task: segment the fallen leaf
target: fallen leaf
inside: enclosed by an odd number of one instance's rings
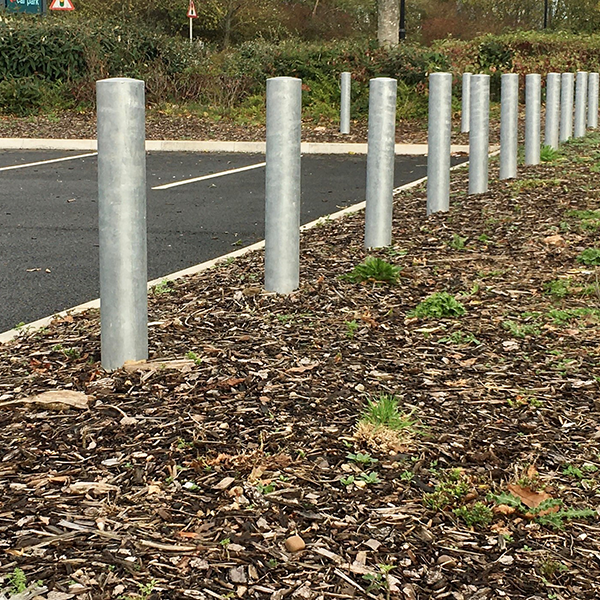
[[[550,495],[543,491],[539,492],[534,491],[529,488],[514,484],[508,484],[508,488],[509,492],[520,499],[524,505],[530,508],[535,508],[546,500],[551,499]]]
[[[493,511],[496,514],[510,515],[516,512],[515,508],[507,505],[502,504],[494,506]]]

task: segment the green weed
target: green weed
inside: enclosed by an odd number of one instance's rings
[[[10,588],[11,593],[15,595],[24,592],[27,588],[27,579],[23,570],[17,567],[15,567],[11,575],[9,576],[8,581]]]
[[[466,333],[460,330],[453,332],[450,335],[440,338],[439,343],[449,343],[457,345],[467,345],[472,343],[476,345],[480,345],[482,343],[471,333]]]
[[[436,292],[423,301],[413,310],[408,313],[408,317],[429,318],[460,317],[467,313],[463,304],[456,300],[455,297],[445,292]]]
[[[559,151],[555,149],[549,145],[543,145],[540,149],[540,160],[543,162],[551,162],[557,159],[560,155]]]
[[[378,564],[378,567],[381,573],[373,574],[363,574],[362,579],[369,583],[366,591],[368,593],[373,591],[388,590],[389,586],[388,573],[395,568],[394,565],[382,564]]]
[[[538,325],[532,324],[525,324],[521,325],[511,320],[507,320],[502,323],[503,328],[507,329],[512,336],[519,338],[524,338],[527,336],[534,336],[539,335],[541,331]]]
[[[414,422],[409,415],[406,415],[400,411],[398,407],[399,401],[395,396],[391,395],[382,394],[377,401],[369,400],[367,407],[364,411],[360,420],[361,423],[369,424],[375,427],[384,427],[389,429],[398,431],[414,427]]]
[[[194,352],[192,351],[188,351],[190,352],[187,352],[186,356],[188,359],[193,361],[198,366],[202,364],[202,358]]]
[[[367,257],[363,263],[356,265],[350,273],[342,276],[341,279],[355,283],[366,283],[370,282],[377,283],[386,283],[393,284],[397,283],[400,273],[400,268],[389,263],[377,257]]]
[[[557,279],[544,283],[544,289],[545,293],[553,297],[561,299],[567,297],[571,292],[571,279]]]
[[[172,283],[167,280],[163,280],[152,288],[151,290],[154,295],[158,295],[174,293],[174,289],[172,287]]]
[[[453,512],[456,516],[462,519],[468,527],[477,526],[485,526],[491,523],[493,519],[493,512],[487,505],[482,502],[477,502],[469,507],[464,505],[454,509]]]
[[[442,510],[450,506],[454,506],[469,492],[469,482],[463,474],[461,469],[453,469],[441,475],[441,480],[435,488],[434,492],[424,494],[423,499],[424,505],[436,511]]]
[[[349,339],[353,339],[358,328],[359,328],[359,323],[355,320],[351,320],[353,321],[346,321],[346,335]]]
[[[465,247],[466,242],[468,238],[464,237],[462,237],[458,234],[454,233],[452,239],[448,244],[452,249],[459,250],[463,250]]]
[[[600,248],[588,248],[582,252],[578,255],[576,260],[582,264],[589,266],[596,266],[600,265]]]

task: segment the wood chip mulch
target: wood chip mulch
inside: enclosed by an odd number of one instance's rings
[[[493,161],[489,193],[467,197],[467,170],[453,171],[451,212],[426,217],[423,186],[397,195],[391,247],[370,253],[401,268],[399,284],[355,283],[341,279],[368,255],[363,248],[363,213],[329,221],[301,235],[301,289],[285,297],[263,291],[263,253],[255,252],[198,275],[161,286],[150,295],[150,361],[107,373],[101,368],[98,315],[94,311],[61,319],[42,331],[27,333],[0,347],[0,598],[24,593],[49,600],[87,599],[284,598],[294,599],[371,598],[482,600],[596,599],[600,577],[600,344],[600,292],[593,250],[582,264],[581,253],[599,246],[600,211],[600,202],[598,136],[590,136],[582,143],[565,145],[562,158],[536,167],[521,167],[519,180],[498,182]],[[362,413],[383,395],[395,396],[408,420],[403,439],[356,429]],[[434,292],[448,292],[466,308],[463,316],[418,319],[410,312]],[[45,396],[47,391],[81,392],[77,394]]]

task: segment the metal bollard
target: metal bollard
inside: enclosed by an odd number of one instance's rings
[[[587,125],[589,129],[596,129],[598,126],[599,91],[599,86],[600,74],[596,72],[594,73],[590,73],[588,77],[588,102]]]
[[[340,133],[345,134],[350,134],[351,102],[351,72],[341,72],[341,99],[340,122]]]
[[[536,165],[540,163],[540,140],[541,128],[540,124],[541,104],[541,76],[538,74],[528,74],[526,77],[526,111],[525,134],[525,165]]]
[[[474,194],[486,193],[488,187],[488,163],[489,141],[489,105],[490,75],[477,74],[472,76],[471,81],[470,133],[469,140],[469,179],[468,194]]]
[[[461,133],[468,133],[470,128],[470,86],[472,73],[468,72],[464,72],[462,78],[462,92],[461,90],[462,98],[461,125]]]
[[[563,73],[561,76],[561,97],[560,101],[561,105],[561,113],[560,123],[559,142],[564,142],[570,139],[573,134],[573,110],[574,88],[574,73]]]
[[[98,184],[101,327],[101,360],[104,370],[120,369],[126,361],[148,359],[146,192],[145,136],[145,106],[144,81],[126,78],[113,78],[97,81]]]
[[[428,136],[427,183],[427,215],[437,212],[449,210],[450,185],[451,122],[452,110],[452,75],[448,73],[434,73],[429,76],[429,113]]]
[[[545,144],[556,150],[559,146],[560,101],[561,83],[561,75],[558,73],[548,73],[547,78],[545,112]]]
[[[265,290],[287,295],[299,287],[299,240],[301,187],[301,79],[286,77],[267,78],[266,146],[265,225]]]
[[[512,178],[516,178],[517,174],[518,124],[518,98],[519,76],[515,72],[501,75],[501,105],[500,160],[499,179],[502,180]]]
[[[576,76],[575,110],[574,125],[574,137],[579,138],[584,137],[586,133],[587,101],[588,77],[588,73],[580,71]]]
[[[384,247],[391,244],[395,153],[395,126],[397,83],[395,79],[382,77],[371,79],[369,94],[367,173],[366,180],[365,241],[365,248]]]

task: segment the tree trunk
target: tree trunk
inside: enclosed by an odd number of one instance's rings
[[[400,19],[399,0],[378,0],[378,41],[381,46],[386,46],[390,47],[397,46],[399,42],[399,23]]]

